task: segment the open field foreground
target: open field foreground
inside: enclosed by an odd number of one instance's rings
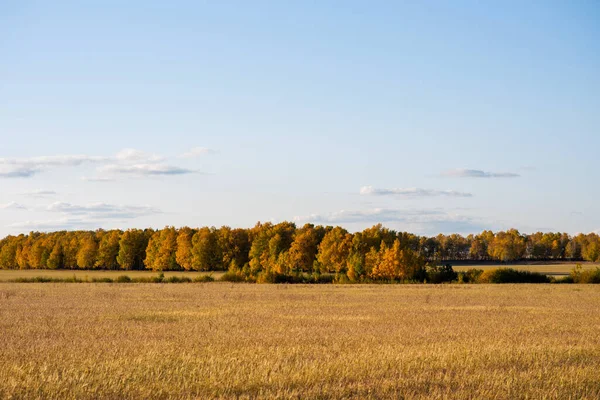
[[[10,284],[0,284],[0,398],[387,398],[555,398],[600,399],[600,289],[592,285],[258,285],[218,283],[169,285],[159,284]]]

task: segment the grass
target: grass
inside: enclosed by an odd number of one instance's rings
[[[109,270],[59,270],[37,269],[30,269],[28,270],[0,270],[0,282],[4,282],[13,281],[19,279],[32,279],[42,277],[49,279],[57,279],[62,280],[75,278],[76,280],[89,281],[106,279],[117,280],[118,277],[125,275],[133,279],[150,279],[160,273],[153,271]],[[209,275],[217,280],[224,272],[216,271],[203,272],[173,271],[164,271],[165,280],[172,277],[187,278],[192,280],[196,280]]]
[[[452,264],[454,271],[465,271],[472,268],[485,270],[489,269],[504,268],[510,268],[522,271],[542,273],[542,274],[554,276],[562,276],[569,275],[571,271],[575,268],[577,264],[581,264],[584,270],[590,270],[600,266],[600,263],[582,262],[533,262],[529,263],[505,264],[492,263],[482,264],[473,264],[465,263],[463,264],[458,262]]]
[[[394,398],[467,399],[560,398],[595,399],[600,397],[598,370],[600,360],[600,291],[593,285],[251,285],[224,283],[165,285],[139,284],[106,285],[89,283],[0,284],[0,398],[151,398]]]

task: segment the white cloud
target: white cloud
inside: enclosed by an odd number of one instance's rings
[[[0,158],[0,178],[28,178],[42,172],[61,167],[75,167],[85,164],[92,164],[99,165],[98,171],[102,175],[83,178],[89,181],[102,181],[113,180],[119,175],[154,176],[159,175],[163,176],[187,174],[197,171],[167,164],[164,157],[134,149],[123,149],[113,156],[65,155],[32,157],[28,158]],[[193,148],[187,155],[197,155],[211,153],[212,150],[204,148]]]
[[[94,203],[83,205],[79,205],[63,202],[55,202],[44,208],[43,211],[59,214],[59,218],[40,220],[30,220],[11,224],[7,226],[14,229],[25,230],[54,231],[59,230],[94,229],[104,227],[107,225],[112,226],[116,223],[127,221],[140,217],[149,216],[162,213],[161,211],[153,207],[146,205],[118,205],[103,203]]]
[[[366,210],[342,210],[335,212],[323,214],[312,214],[308,216],[294,217],[294,221],[308,221],[320,223],[344,223],[367,222],[402,222],[430,220],[433,217],[440,218],[446,215],[443,211],[437,210],[407,210],[395,209],[373,208]]]
[[[135,205],[116,205],[104,203],[95,203],[84,205],[79,205],[63,202],[56,202],[47,206],[46,210],[52,212],[58,212],[64,214],[75,216],[83,216],[89,219],[131,219],[143,216],[158,214],[160,211],[153,207],[146,205],[137,206]]]
[[[472,193],[461,192],[450,190],[437,190],[417,188],[395,188],[389,189],[375,188],[371,186],[365,186],[360,189],[360,195],[390,196],[417,197],[433,197],[437,196],[458,197],[472,197]]]
[[[74,230],[83,229],[87,230],[94,229],[101,227],[101,223],[98,221],[88,220],[81,218],[70,218],[66,217],[64,218],[49,220],[34,220],[15,223],[8,225],[9,228],[13,228],[21,230],[57,231],[60,230]]]
[[[470,178],[513,178],[520,177],[520,175],[515,173],[505,172],[488,172],[480,170],[468,169],[454,169],[442,173],[443,176],[451,177]]]
[[[92,182],[112,182],[116,180],[116,178],[115,177],[103,176],[95,176],[89,177],[85,176],[81,178],[83,181]]]
[[[123,162],[161,162],[165,158],[154,154],[150,154],[139,150],[133,149],[122,149],[114,158],[115,160]]]
[[[24,165],[11,165],[13,164],[5,165],[1,164],[1,159],[0,162],[0,178],[26,178],[31,177],[40,171],[40,169],[26,166]]]
[[[188,174],[198,172],[193,170],[164,164],[141,164],[127,165],[111,164],[100,168],[99,171],[104,173],[115,174],[125,174],[143,176],[170,175],[177,175]]]
[[[192,148],[188,151],[184,153],[179,156],[181,158],[193,158],[209,154],[215,154],[216,152],[217,151],[204,147],[196,147]]]
[[[57,192],[50,190],[45,190],[39,189],[41,190],[36,190],[28,192],[21,193],[22,196],[24,196],[36,198],[42,198],[54,196],[58,194]]]
[[[27,208],[27,207],[19,203],[14,202],[10,202],[8,203],[0,204],[0,209],[11,209],[26,210]]]
[[[364,227],[379,223],[393,223],[408,231],[424,234],[433,234],[443,232],[478,232],[486,227],[475,218],[439,209],[395,209],[373,208],[364,210],[343,210],[335,212],[322,214],[313,214],[306,216],[298,216],[293,218],[294,222],[301,223],[310,222],[318,224],[333,225],[354,224]]]

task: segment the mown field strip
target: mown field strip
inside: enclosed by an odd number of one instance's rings
[[[152,271],[112,270],[66,270],[30,269],[28,270],[0,270],[0,282],[4,282],[21,278],[47,277],[56,278],[70,278],[74,276],[79,279],[83,280],[97,278],[108,278],[115,279],[122,275],[126,275],[132,278],[136,278],[157,276],[159,272]],[[204,272],[192,271],[165,271],[164,274],[166,278],[173,276],[194,278],[199,276],[210,275],[217,279],[224,273],[217,271]]]

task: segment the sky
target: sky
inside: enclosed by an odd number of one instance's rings
[[[250,227],[261,221],[341,225],[354,232],[379,223],[394,229],[428,235],[518,228],[521,232],[556,231],[572,233],[600,231],[600,4],[596,1],[309,1],[51,1],[5,0],[0,2],[0,236],[38,231],[186,226],[215,226]]]

